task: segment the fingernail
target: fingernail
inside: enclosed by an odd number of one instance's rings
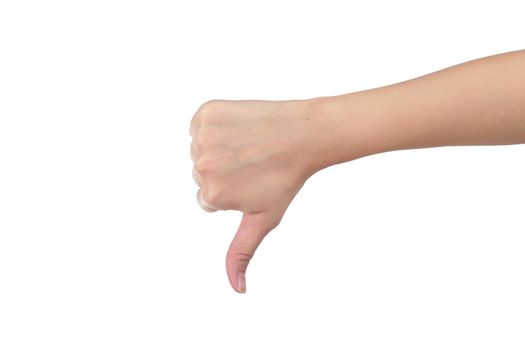
[[[246,286],[245,277],[245,273],[241,272],[240,271],[237,275],[237,289],[239,293],[246,293]]]

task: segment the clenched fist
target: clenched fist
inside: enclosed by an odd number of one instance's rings
[[[215,100],[206,103],[200,107],[191,122],[190,132],[193,138],[191,145],[191,155],[194,162],[193,177],[200,188],[197,193],[197,199],[202,208],[207,211],[226,210],[237,210],[244,213],[240,225],[227,253],[226,262],[227,273],[231,285],[238,292],[242,293],[246,291],[245,273],[249,262],[258,246],[266,235],[278,225],[291,201],[309,176],[316,171],[316,163],[310,151],[314,146],[315,132],[311,125],[310,103],[306,101],[237,101]]]

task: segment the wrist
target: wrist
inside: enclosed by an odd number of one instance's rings
[[[310,142],[311,158],[311,166],[314,173],[329,166],[354,160],[366,156],[391,150],[388,140],[391,129],[387,122],[383,112],[372,106],[374,98],[369,91],[337,96],[316,98],[305,101],[305,116],[310,116],[304,122],[312,129]]]

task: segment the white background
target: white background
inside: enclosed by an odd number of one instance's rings
[[[478,2],[344,1],[8,1],[0,1],[0,349],[523,349],[525,345],[525,233],[524,210],[525,147],[521,146],[448,148],[387,153],[330,168],[311,177],[290,207],[280,226],[263,242],[248,270],[248,293],[240,296],[229,289],[223,259],[241,215],[235,212],[206,214],[197,206],[191,172],[189,122],[198,105],[210,99],[292,99],[337,94],[394,83],[475,58],[524,48],[525,24],[519,1]]]

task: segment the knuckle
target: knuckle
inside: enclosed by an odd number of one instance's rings
[[[202,192],[202,200],[203,198],[204,202],[212,206],[216,206],[220,203],[219,202],[221,196],[219,192],[215,190],[211,189],[208,189]]]
[[[253,257],[253,254],[245,251],[245,250],[241,251],[233,251],[230,253],[228,258],[234,260],[234,261],[238,261],[242,263],[248,264]]]
[[[192,172],[192,177],[194,181],[197,185],[197,186],[201,186],[202,181],[201,180],[199,175],[194,169]]]
[[[197,193],[197,201],[203,210],[210,212],[215,211],[216,209],[212,207],[205,202],[202,195],[202,191],[200,188]]]
[[[200,129],[203,124],[205,125],[211,116],[217,113],[219,103],[219,100],[211,100],[202,104],[197,110],[192,119],[190,123],[190,135],[195,137],[199,132]]]
[[[198,151],[203,151],[204,149],[208,149],[213,145],[217,143],[217,139],[216,135],[205,128],[201,130],[194,136],[192,143],[193,142],[195,146]]]
[[[219,100],[211,100],[204,103],[200,106],[198,110],[197,115],[199,119],[204,121],[218,112],[219,108],[220,102]]]
[[[211,166],[209,161],[206,159],[200,158],[196,160],[196,161],[194,164],[194,169],[196,173],[201,174],[208,171],[209,170]]]
[[[193,140],[194,147],[197,151],[201,151],[204,146],[205,148],[206,143],[206,139],[203,137],[201,133],[200,133],[196,135]]]
[[[197,159],[200,152],[198,151],[200,151],[197,147],[194,141],[192,141],[190,145],[190,154],[192,158],[193,162],[194,161]]]

